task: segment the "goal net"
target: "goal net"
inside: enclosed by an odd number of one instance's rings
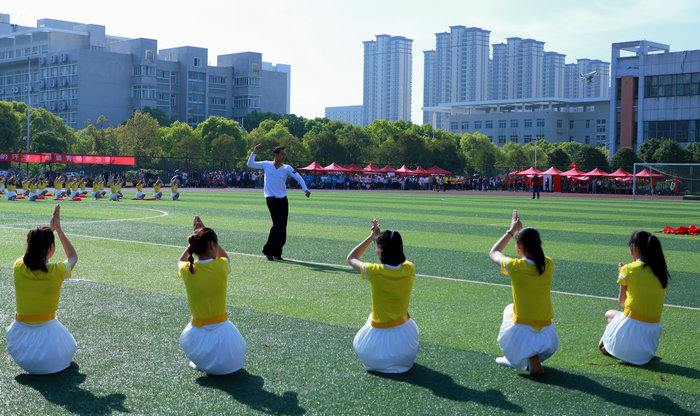
[[[632,179],[633,195],[634,199],[652,199],[656,197],[671,196],[678,196],[695,195],[700,196],[700,164],[678,163],[635,163],[633,170],[634,177]]]

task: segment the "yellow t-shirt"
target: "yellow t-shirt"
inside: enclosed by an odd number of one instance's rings
[[[99,186],[99,190],[101,191],[104,190],[104,186],[105,186],[104,182],[100,182]]]
[[[14,184],[8,184],[7,186],[9,191],[14,192],[16,192],[16,185]]]
[[[63,184],[64,183],[60,181],[56,181],[55,184],[55,189],[58,190],[62,190]]]
[[[554,264],[550,257],[545,257],[545,268],[544,273],[540,275],[535,264],[528,259],[514,258],[505,257],[501,264],[501,273],[510,276],[514,303],[514,322],[519,318],[529,321],[550,321],[554,316],[550,295],[554,269]],[[532,324],[527,324],[538,330],[541,329],[542,325]]]
[[[116,194],[117,192],[117,186],[116,184],[112,184],[111,186],[110,184],[110,190],[112,194]]]
[[[371,287],[372,311],[372,320],[378,323],[387,323],[392,322],[404,317],[407,313],[415,274],[415,267],[410,261],[406,261],[401,265],[396,267],[383,264],[367,263],[363,263],[361,267],[362,280],[369,280]]]
[[[202,261],[195,260],[193,265],[195,273],[193,275],[188,268],[189,262],[179,262],[179,278],[184,281],[186,289],[191,314],[194,318],[201,319],[214,318],[226,314],[226,299],[227,277],[230,272],[230,266],[226,257],[220,257],[220,258]]]
[[[62,263],[55,263],[47,265],[48,273],[38,270],[32,271],[25,265],[21,257],[15,263],[13,269],[16,294],[16,305],[18,314],[27,315],[41,315],[53,313],[58,309],[61,285],[64,280],[72,275],[70,265],[67,260]],[[25,322],[33,324],[42,322]]]
[[[137,183],[137,192],[142,193],[142,191],[143,185],[141,183]]]
[[[156,193],[160,192],[160,186],[159,184],[155,184],[154,187],[154,192]]]
[[[653,272],[651,268],[647,266],[642,262],[636,261],[623,266],[620,271],[617,282],[621,285],[626,286],[626,296],[625,307],[638,314],[651,319],[656,319],[661,317],[665,295],[669,287],[663,288],[660,281]]]
[[[171,184],[171,193],[177,193],[178,187],[178,185],[176,184]]]

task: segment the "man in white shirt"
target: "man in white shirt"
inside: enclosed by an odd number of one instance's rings
[[[257,144],[250,156],[246,166],[251,168],[262,169],[264,173],[264,193],[273,224],[266,243],[262,251],[270,261],[275,260],[282,260],[282,250],[286,240],[286,230],[288,218],[288,202],[286,192],[286,180],[291,176],[299,183],[307,198],[311,195],[304,180],[291,166],[284,164],[286,157],[285,146],[276,146],[273,151],[273,161],[256,162],[255,158],[262,145]]]

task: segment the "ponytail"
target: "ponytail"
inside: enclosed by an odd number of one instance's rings
[[[194,275],[195,271],[193,266],[194,260],[193,254],[201,255],[206,253],[210,242],[218,243],[218,239],[216,233],[210,228],[205,227],[196,231],[196,232],[188,237],[188,246],[187,250],[188,254],[188,270]]]
[[[403,245],[402,238],[399,232],[390,230],[384,230],[377,238],[376,243],[381,249],[380,259],[383,264],[387,264],[393,266],[399,266],[407,260],[403,251]]]
[[[534,227],[526,227],[519,231],[516,236],[516,240],[522,247],[527,258],[534,261],[537,269],[540,275],[544,273],[546,264],[539,233]]]
[[[49,227],[34,227],[27,235],[27,247],[23,259],[24,264],[32,271],[39,270],[44,272],[48,272],[46,265],[49,249],[54,244],[55,238],[53,233]]]
[[[656,236],[646,231],[636,231],[631,236],[628,242],[629,247],[635,246],[639,249],[641,259],[645,265],[644,267],[649,266],[654,274],[659,280],[663,288],[667,288],[670,277],[660,241]]]

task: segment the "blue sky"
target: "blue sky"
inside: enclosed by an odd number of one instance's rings
[[[616,42],[643,39],[669,44],[672,51],[700,49],[700,2],[691,0],[624,0],[552,1],[548,0],[508,1],[435,0],[431,1],[361,0],[348,1],[322,0],[258,0],[250,1],[202,0],[195,2],[155,2],[126,0],[109,2],[73,0],[63,1],[36,0],[5,3],[0,12],[10,14],[12,23],[34,27],[38,18],[48,18],[106,25],[107,34],[129,37],[144,37],[158,39],[158,49],[186,45],[209,48],[209,63],[216,65],[216,55],[244,51],[261,51],[265,61],[292,65],[291,112],[310,118],[324,115],[324,106],[362,104],[362,79],[363,41],[373,39],[376,34],[400,35],[413,39],[413,122],[422,122],[423,51],[435,48],[435,32],[449,31],[449,26],[460,25],[491,30],[491,44],[504,42],[507,37],[533,38],[545,42],[545,50],[567,54],[566,63],[582,58],[610,60],[610,44]]]

